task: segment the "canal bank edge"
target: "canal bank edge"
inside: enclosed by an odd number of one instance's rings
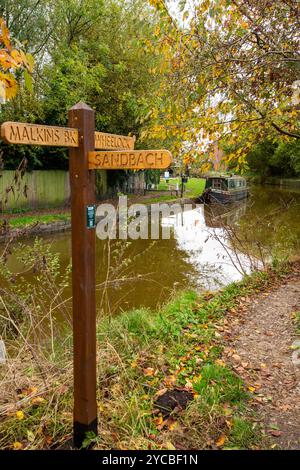
[[[28,237],[58,233],[71,230],[71,220],[65,220],[61,221],[54,221],[49,223],[35,222],[31,224],[26,223],[23,227],[21,224],[20,228],[13,228],[8,225],[2,226],[2,232],[0,228],[0,243],[3,243],[9,239],[22,239]],[[161,204],[176,203],[181,205],[188,204],[192,204],[193,206],[198,202],[198,198],[178,198],[174,199],[170,198],[170,199],[160,201],[144,200],[130,202],[132,201],[128,198],[128,208],[131,204],[140,203],[146,205],[149,213],[152,204]],[[100,204],[108,202],[113,203],[111,200],[108,201],[104,200],[97,203]],[[47,215],[46,211],[43,215]],[[9,224],[9,219],[7,219],[7,220]],[[65,216],[68,217],[69,214]]]
[[[290,178],[268,177],[264,177],[257,175],[247,176],[246,174],[246,179],[252,184],[266,185],[277,186],[281,188],[291,189],[291,190],[295,189],[299,189],[300,191],[300,179],[294,178]]]

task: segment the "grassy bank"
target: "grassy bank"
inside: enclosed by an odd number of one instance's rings
[[[185,186],[185,191],[184,196],[193,198],[198,197],[201,195],[204,189],[205,185],[205,179],[201,178],[189,178],[187,182],[184,186]],[[169,187],[176,189],[176,187],[177,183],[180,191],[181,183],[181,178],[170,178],[168,183],[166,183],[163,179],[158,186],[158,190],[168,190]]]
[[[1,219],[7,223],[11,229],[19,229],[28,228],[40,224],[53,224],[62,221],[66,222],[70,221],[71,216],[69,211],[65,209],[52,209],[46,210],[46,209],[34,212],[34,211],[28,209],[27,214],[25,210],[14,213],[15,212],[8,212],[2,215]],[[134,203],[142,203],[149,204],[169,202],[173,202],[177,200],[174,194],[160,194],[149,198],[149,192],[146,197],[131,195],[129,197],[129,205],[131,199],[134,199]],[[192,199],[202,194],[205,184],[205,180],[197,178],[190,178],[186,185],[186,189],[183,197]],[[163,181],[159,184],[159,190],[163,191],[168,189],[168,185]],[[179,182],[179,178],[170,180],[170,186],[176,189],[176,183]],[[107,201],[100,201],[103,203]],[[114,202],[110,200],[109,202]]]
[[[22,228],[27,227],[38,224],[49,224],[54,223],[60,221],[70,221],[70,214],[51,214],[47,215],[31,215],[25,216],[27,215],[16,217],[9,219],[9,225],[13,228]]]
[[[233,284],[215,294],[207,293],[199,296],[194,292],[185,292],[178,294],[166,305],[156,311],[142,309],[123,313],[120,317],[99,321],[97,330],[98,342],[98,388],[97,397],[99,416],[99,438],[88,437],[87,443],[93,441],[98,449],[212,449],[216,448],[233,449],[256,449],[264,445],[261,432],[248,405],[253,389],[245,384],[222,359],[223,340],[220,331],[227,312],[232,311],[251,295],[265,289],[278,277],[285,276],[283,272],[268,271],[254,274],[242,282]],[[72,365],[70,332],[65,332],[60,338],[58,332],[44,337],[39,347],[34,347],[30,340],[27,323],[23,317],[23,325],[19,326],[19,335],[6,338],[7,349],[12,353],[7,364],[1,366],[0,448],[40,449],[55,448],[66,444],[70,439],[72,431]],[[20,347],[24,337],[27,343],[20,354]],[[8,381],[12,373],[13,381]]]

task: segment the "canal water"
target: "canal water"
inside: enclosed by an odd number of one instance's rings
[[[267,261],[300,255],[300,193],[270,187],[252,187],[249,200],[233,206],[205,206],[201,204],[196,209],[185,212],[184,223],[176,224],[175,216],[164,217],[161,222],[162,226],[171,226],[172,238],[167,240],[103,241],[97,239],[96,246],[97,290],[97,305],[99,310],[105,313],[115,314],[134,308],[147,307],[154,308],[163,303],[175,292],[184,289],[196,289],[200,291],[211,291],[240,279],[247,273],[262,266]],[[70,265],[71,246],[70,233],[42,237],[43,241],[51,245],[51,252],[59,254],[61,273]],[[16,256],[17,251],[8,257],[8,266],[15,273],[23,269]],[[28,283],[38,282],[33,271],[25,274]],[[62,297],[66,300],[72,295],[70,286],[65,289]],[[24,240],[23,245],[32,245],[34,240]]]

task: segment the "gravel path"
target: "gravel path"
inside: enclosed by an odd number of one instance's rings
[[[293,313],[300,310],[300,279],[298,273],[283,281],[281,285],[274,287],[268,292],[262,293],[250,299],[246,298],[236,311],[232,311],[226,319],[227,345],[224,353],[226,360],[231,362],[237,373],[245,379],[249,389],[253,394],[253,403],[258,417],[271,441],[271,447],[286,449],[300,449],[300,349],[295,351],[296,342],[300,339],[296,334],[296,327],[293,321]]]

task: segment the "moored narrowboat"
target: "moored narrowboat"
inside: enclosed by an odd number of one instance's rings
[[[206,178],[206,184],[205,189],[201,198],[204,202],[213,203],[230,203],[236,201],[242,200],[248,197],[249,193],[249,189],[247,185],[246,179],[240,176],[232,175],[228,175],[224,176],[213,176]]]

